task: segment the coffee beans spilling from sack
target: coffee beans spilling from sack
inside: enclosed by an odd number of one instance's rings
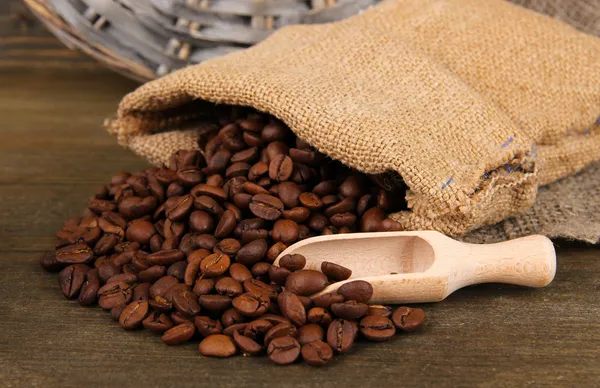
[[[311,236],[340,233],[400,230],[400,225],[385,215],[405,207],[402,182],[395,174],[367,177],[329,159],[293,135],[281,122],[254,112],[245,112],[241,118],[237,112],[219,118],[222,129],[203,138],[201,151],[177,151],[164,168],[150,168],[135,174],[119,173],[91,199],[83,215],[67,220],[57,236],[56,250],[43,256],[40,263],[46,270],[59,271],[59,283],[65,297],[78,300],[81,305],[98,304],[126,329],[145,328],[160,335],[164,344],[175,345],[200,337],[199,352],[207,356],[227,357],[239,352],[250,355],[265,353],[277,364],[288,364],[301,357],[313,366],[327,363],[335,352],[342,353],[350,349],[357,335],[376,341],[389,339],[399,330],[410,331],[420,327],[425,317],[421,309],[401,307],[392,312],[390,307],[366,305],[373,293],[370,284],[358,280],[345,284],[336,293],[310,298],[331,283],[348,279],[352,271],[323,259],[322,272],[304,269],[306,259],[300,255],[287,255],[281,258],[279,267],[271,264],[291,244]]]

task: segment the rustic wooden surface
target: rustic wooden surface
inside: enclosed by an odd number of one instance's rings
[[[135,171],[147,164],[119,146],[100,126],[104,117],[113,113],[120,97],[136,85],[112,73],[45,72],[23,73],[0,73],[0,386],[11,387],[201,386],[226,387],[260,386],[269,383],[276,387],[346,386],[420,386],[443,387],[470,386],[490,387],[539,386],[590,387],[600,385],[600,249],[579,244],[558,242],[558,277],[548,288],[536,290],[502,285],[477,286],[459,291],[442,303],[423,306],[429,315],[426,327],[419,334],[399,336],[387,343],[359,343],[351,353],[337,358],[327,367],[318,369],[299,364],[278,368],[264,358],[238,357],[222,360],[204,358],[198,354],[195,344],[167,348],[156,336],[145,331],[125,332],[99,308],[82,308],[75,302],[65,300],[59,290],[55,274],[45,273],[38,265],[39,253],[52,247],[54,234],[65,218],[78,214],[95,188],[108,181],[112,174],[123,169]]]

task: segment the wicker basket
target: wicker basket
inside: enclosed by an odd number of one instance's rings
[[[59,39],[71,48],[81,50],[126,76],[142,81],[152,79],[191,64],[246,48],[264,39],[278,28],[289,24],[308,23],[319,23],[339,20],[357,13],[380,0],[156,0],[25,0],[31,9]]]
[[[285,25],[303,23],[321,23],[339,20],[357,13],[381,0],[24,0],[32,10],[61,41],[71,48],[81,50],[126,76],[142,81],[149,80],[191,64],[246,48],[264,39],[276,29]],[[561,19],[586,32],[597,33],[600,28],[600,0],[509,0],[516,3]]]

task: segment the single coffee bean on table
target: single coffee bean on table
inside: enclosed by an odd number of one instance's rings
[[[360,337],[378,341],[391,338],[395,332],[410,332],[420,327],[426,319],[422,309],[406,307],[367,306],[374,289],[365,281],[349,281],[335,292],[313,297],[333,282],[352,280],[352,269],[335,264],[335,258],[323,257],[320,268],[306,269],[306,258],[298,254],[284,255],[277,266],[271,265],[288,246],[309,237],[339,233],[399,230],[399,224],[387,217],[387,212],[401,210],[405,204],[403,191],[379,185],[382,176],[366,176],[329,159],[293,134],[284,124],[272,117],[247,109],[217,109],[214,122],[220,129],[203,135],[198,144],[203,152],[181,150],[174,153],[166,165],[135,173],[119,172],[96,192],[81,216],[68,219],[57,233],[56,249],[41,256],[40,263],[45,270],[58,273],[60,289],[67,299],[77,299],[82,306],[96,305],[110,312],[111,317],[127,330],[142,328],[159,335],[165,344],[174,345],[196,340],[199,353],[207,356],[228,357],[236,354],[268,356],[276,364],[290,364],[301,358],[310,365],[324,365],[332,360],[333,354],[347,352]],[[399,176],[384,176],[401,182]]]

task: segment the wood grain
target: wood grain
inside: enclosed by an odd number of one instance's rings
[[[549,287],[538,289],[492,284],[465,288],[451,295],[442,303],[423,305],[429,317],[423,332],[412,335],[401,335],[386,343],[358,343],[354,350],[321,369],[298,364],[287,367],[275,367],[265,358],[239,357],[223,360],[204,358],[197,353],[196,343],[167,348],[157,337],[145,331],[125,332],[99,308],[85,308],[63,298],[57,285],[56,275],[43,272],[38,263],[39,253],[52,247],[54,234],[65,218],[78,214],[96,187],[106,182],[115,171],[140,169],[148,165],[118,145],[101,127],[103,118],[114,113],[116,105],[122,95],[135,87],[133,83],[111,73],[0,73],[0,270],[0,387],[105,387],[109,386],[214,387],[249,387],[270,384],[274,387],[353,386],[504,387],[529,386],[593,387],[600,385],[600,250],[596,247],[559,242],[557,277]]]

